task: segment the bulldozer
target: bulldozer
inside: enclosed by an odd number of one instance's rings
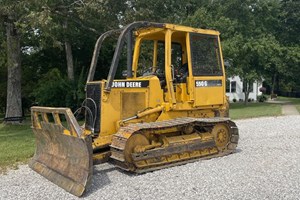
[[[207,159],[227,155],[235,151],[239,138],[237,125],[229,117],[229,104],[225,91],[226,81],[219,34],[216,30],[203,29],[165,23],[158,23],[139,21],[130,24],[119,29],[107,31],[100,36],[96,42],[86,84],[86,97],[80,110],[84,115],[84,121],[81,126],[70,108],[60,108],[35,106],[31,108],[32,128],[36,138],[36,147],[35,154],[28,164],[32,169],[72,194],[80,197],[92,181],[93,165],[109,161],[121,169],[132,172],[141,173],[192,162],[201,159]],[[103,41],[117,35],[117,41],[109,70],[107,80],[94,80],[98,59]],[[119,66],[121,56],[127,57],[125,66]],[[115,79],[120,70],[123,78]]]

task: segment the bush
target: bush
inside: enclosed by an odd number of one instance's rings
[[[43,106],[66,107],[71,107],[69,108],[74,109],[79,106],[85,97],[84,89],[83,72],[80,75],[80,77],[75,79],[75,81],[69,81],[67,77],[63,77],[60,71],[56,68],[54,68],[44,75],[44,76],[38,83],[36,88],[33,92],[32,95],[35,99],[38,105]]]
[[[35,98],[38,105],[45,106],[54,106],[58,107],[61,106],[65,106],[66,102],[66,97],[68,93],[69,90],[70,92],[70,84],[69,84],[67,79],[63,78],[60,72],[57,68],[54,68],[44,75],[39,81],[36,88],[34,90],[32,94]]]
[[[263,102],[267,100],[267,97],[264,95],[259,95],[257,98],[258,103],[259,102]]]
[[[233,101],[234,102],[238,101],[234,98]]]

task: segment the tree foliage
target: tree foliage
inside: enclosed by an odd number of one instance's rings
[[[263,78],[273,92],[280,90],[292,91],[299,90],[300,80],[295,74],[300,74],[299,62],[300,58],[300,39],[299,35],[300,19],[300,3],[296,0],[267,0],[263,1],[255,0],[189,0],[185,1],[177,0],[156,1],[152,0],[41,0],[21,0],[17,3],[9,0],[0,0],[0,46],[0,112],[2,112],[6,102],[7,60],[5,25],[5,21],[10,18],[20,33],[22,65],[22,87],[23,107],[29,107],[33,103],[38,102],[42,105],[68,106],[75,107],[84,96],[83,89],[95,42],[98,36],[105,31],[118,28],[132,22],[141,20],[182,24],[195,27],[215,29],[221,32],[222,45],[226,62],[229,63],[228,76],[239,75],[243,81],[249,84],[255,80]],[[96,74],[98,79],[106,78],[114,47],[114,43],[105,43],[101,51],[101,56],[98,61],[99,65]],[[74,70],[74,80],[69,82],[66,54],[65,50],[66,42],[70,43]],[[244,95],[247,96],[247,89]]]
[[[271,92],[278,91],[282,82],[288,83],[289,89],[294,88],[298,85],[294,72],[299,70],[299,55],[296,53],[299,48],[299,34],[295,33],[299,30],[299,26],[294,26],[299,23],[299,2],[290,0],[291,1],[265,0],[267,1],[250,0],[242,1],[238,0],[226,1],[216,0],[205,6],[198,9],[193,16],[187,17],[185,23],[190,25],[216,29],[220,31],[223,44],[224,58],[229,64],[228,71],[228,76],[238,75],[246,85],[256,80],[263,79],[271,88]],[[245,101],[247,102],[249,91],[245,89]]]

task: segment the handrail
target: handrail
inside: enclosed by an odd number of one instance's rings
[[[87,81],[88,82],[93,81],[96,67],[98,59],[98,58],[103,41],[109,36],[113,35],[111,34],[116,34],[117,32],[121,32],[122,29],[114,29],[116,30],[111,30],[104,33],[100,36],[96,42],[93,53],[92,61],[91,62],[88,76]]]
[[[114,79],[118,66],[121,53],[126,37],[125,37],[128,32],[133,32],[131,31],[138,28],[147,27],[156,27],[160,28],[164,27],[164,24],[160,23],[155,23],[144,21],[137,21],[139,22],[134,22],[126,26],[122,31],[118,39],[118,40],[114,54],[111,65],[109,73],[107,79],[107,84],[106,84],[104,89],[106,92],[110,92],[111,91],[112,83]]]
[[[137,21],[139,22],[134,22],[128,25],[121,29],[117,29],[108,31],[102,34],[98,39],[96,43],[94,48],[92,60],[90,66],[87,82],[93,81],[97,63],[98,58],[103,41],[109,36],[115,34],[119,32],[121,32],[118,39],[114,54],[112,61],[107,79],[107,84],[106,84],[104,89],[106,92],[110,92],[112,85],[118,66],[120,57],[126,36],[127,35],[128,42],[133,42],[128,38],[132,35],[132,31],[139,28],[146,27],[156,27],[160,28],[164,27],[164,24],[160,23],[155,23],[144,21]],[[127,73],[130,76],[132,74],[130,66],[127,66]],[[131,56],[128,49],[128,57]],[[129,49],[131,49],[131,44],[129,44]],[[129,60],[127,65],[131,63]],[[127,58],[131,60],[133,58]]]

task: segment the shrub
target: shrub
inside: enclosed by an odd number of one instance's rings
[[[234,98],[233,101],[234,102],[238,101]]]
[[[36,88],[34,89],[33,93],[32,93],[35,98],[38,105],[45,106],[65,106],[66,102],[66,97],[67,97],[70,90],[70,85],[67,79],[62,77],[61,73],[60,72],[57,68],[54,68],[44,75],[39,81]]]
[[[259,95],[257,98],[258,103],[259,102],[263,102],[267,100],[267,97],[264,95]]]
[[[76,81],[70,81],[67,77],[63,77],[60,71],[56,67],[44,75],[39,81],[35,89],[32,94],[34,97],[38,105],[43,106],[66,107],[70,107],[72,110],[79,106],[85,97],[83,75],[83,70],[79,77],[74,80]]]

